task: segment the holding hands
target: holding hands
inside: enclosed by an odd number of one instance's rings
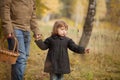
[[[38,40],[42,39],[42,34],[37,34],[33,36],[35,39],[36,40]]]

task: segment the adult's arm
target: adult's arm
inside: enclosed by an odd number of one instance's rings
[[[37,21],[36,14],[36,7],[35,0],[32,1],[34,1],[33,10],[30,22],[31,30],[33,31],[34,35],[35,36],[39,34],[40,34],[40,32]]]
[[[4,34],[8,36],[8,35],[13,33],[13,28],[10,14],[10,10],[11,0],[1,0],[0,5],[1,11],[0,12],[0,16],[2,24],[2,26]]]

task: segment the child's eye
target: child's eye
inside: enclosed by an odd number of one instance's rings
[[[61,30],[64,30],[62,27]]]

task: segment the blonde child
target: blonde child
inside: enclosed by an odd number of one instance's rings
[[[90,49],[84,49],[84,48],[79,46],[74,43],[74,41],[66,36],[68,28],[68,25],[63,21],[56,21],[53,27],[52,33],[53,34],[44,41],[40,40],[42,39],[36,40],[35,41],[35,42],[40,49],[45,50],[49,49],[48,52],[47,57],[45,63],[44,71],[50,74],[50,80],[63,80],[63,75],[66,74],[70,73],[70,66],[68,54],[68,50],[67,50],[68,48],[73,51],[79,54],[83,54],[87,52],[88,54],[89,50]]]

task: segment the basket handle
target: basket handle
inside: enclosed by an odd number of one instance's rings
[[[12,52],[15,52],[15,48],[17,53],[18,53],[18,41],[16,37],[15,36],[11,38],[15,39],[14,40],[14,46]],[[4,42],[6,38],[5,36],[2,41],[4,44]],[[2,48],[4,48],[4,45],[2,45]]]

